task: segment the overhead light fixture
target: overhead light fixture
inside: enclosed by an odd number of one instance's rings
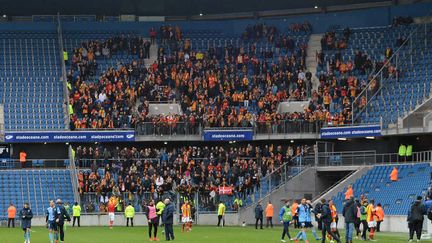
[[[165,141],[164,144],[165,145],[167,145],[169,143]]]
[[[199,16],[203,16],[203,13],[200,13]]]
[[[294,140],[290,140],[291,143],[294,143]]]
[[[318,9],[318,6],[316,5],[313,7],[316,9]]]
[[[371,140],[375,139],[375,137],[371,136],[367,136],[366,139],[370,139]]]
[[[69,142],[66,142],[66,145],[69,145]]]
[[[346,139],[348,138],[337,138],[337,140],[344,141],[348,140]]]
[[[46,143],[48,142],[44,142],[44,145],[48,144]]]
[[[5,14],[4,13],[3,18],[6,18],[8,16]]]

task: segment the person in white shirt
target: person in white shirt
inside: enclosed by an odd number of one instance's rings
[[[159,175],[156,180],[156,185],[158,188],[164,184],[164,180],[162,176]]]

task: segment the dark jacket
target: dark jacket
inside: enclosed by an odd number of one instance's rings
[[[321,207],[321,216],[320,218],[324,224],[330,224],[332,221],[331,211],[329,205],[327,203],[323,203]]]
[[[29,208],[23,208],[19,213],[19,215],[21,220],[22,226],[23,229],[30,228],[31,228],[31,219],[33,218],[33,214],[31,209]]]
[[[424,220],[424,216],[426,213],[426,208],[424,204],[421,201],[417,200],[412,205],[408,214],[408,222],[412,223],[413,222],[423,221]]]
[[[356,217],[357,219],[357,214],[358,210],[357,206],[352,198],[351,198],[344,204],[343,211],[342,213],[345,219],[345,222],[348,223],[355,223]]]
[[[57,205],[54,209],[54,219],[57,224],[62,225],[63,225],[65,220],[69,221],[71,220],[69,214],[63,205]],[[58,223],[57,221],[58,218]]]
[[[174,210],[174,205],[171,203],[169,203],[165,208],[162,215],[162,220],[164,224],[173,224],[173,220],[175,209]]]
[[[261,205],[257,205],[255,209],[255,218],[258,219],[262,219],[263,217],[263,209]]]

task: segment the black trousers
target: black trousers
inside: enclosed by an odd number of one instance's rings
[[[360,219],[357,218],[355,221],[354,225],[356,232],[356,233],[357,238],[360,233],[360,226],[361,222]]]
[[[11,225],[14,229],[15,227],[15,218],[8,218],[8,227],[9,229]]]
[[[376,232],[380,232],[380,225],[382,221],[377,221],[377,228]]]
[[[222,222],[222,226],[225,226],[225,220],[223,216],[224,215],[218,215],[218,222],[217,226],[219,227]]]
[[[129,220],[131,223],[131,227],[133,227],[133,218],[127,218],[127,222],[126,226],[129,227]]]
[[[363,227],[362,232],[362,236],[361,234],[362,239],[366,239],[366,235],[368,230],[368,224],[366,220],[362,220],[361,223]]]
[[[172,223],[167,224],[166,222],[164,226],[165,228],[165,233],[166,239],[167,241],[172,240],[176,239],[175,238],[174,236],[173,225]]]
[[[255,228],[258,229],[258,223],[260,220],[260,228],[263,229],[263,218],[256,218]]]
[[[272,217],[267,217],[266,220],[266,227],[269,227],[269,223],[272,229],[273,227]]]
[[[298,216],[293,216],[294,226],[296,228],[300,228],[298,218]]]
[[[151,220],[148,225],[149,229],[149,238],[152,238],[152,230],[154,230],[153,233],[153,237],[155,238],[157,237],[158,225],[158,221],[156,220]]]
[[[416,233],[417,239],[420,240],[421,238],[422,229],[423,225],[423,221],[422,220],[420,221],[416,221],[409,223],[409,238],[410,240],[413,239],[414,235],[414,233]]]
[[[58,224],[57,222],[57,230],[59,233],[60,237],[60,241],[64,241],[64,235],[65,237],[64,232],[64,223]]]
[[[282,241],[285,237],[285,235],[289,238],[287,239],[291,239],[291,237],[289,231],[289,223],[291,222],[283,222],[283,228],[282,239],[281,237]]]
[[[317,227],[319,231],[322,231],[323,229],[323,224],[321,219],[318,219],[317,222],[318,226]]]
[[[77,226],[80,227],[80,216],[74,216],[73,219],[73,226],[72,224],[73,228],[75,225],[76,220],[77,222]]]
[[[327,233],[337,242],[341,242],[338,236],[331,231],[331,226],[330,228],[331,223],[330,222],[326,223],[323,222],[322,225],[322,237],[321,242],[324,243],[325,243],[326,239],[326,233]]]

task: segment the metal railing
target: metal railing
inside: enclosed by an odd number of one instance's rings
[[[78,156],[78,157],[75,158],[75,163],[77,167],[81,169],[88,168],[103,169],[106,164],[116,164],[128,161],[137,163],[139,161],[144,163],[146,162],[150,162],[155,165],[161,165],[161,161],[160,158],[143,158],[145,157],[139,158],[112,158],[108,159],[104,158],[96,158],[98,159],[90,158],[82,158]],[[114,168],[112,169],[116,169],[118,168]]]
[[[78,188],[78,174],[76,166],[74,161],[75,159],[73,155],[72,148],[72,146],[69,146],[68,150],[69,152],[69,160],[73,162],[69,163],[69,167],[72,185],[73,187],[74,201],[79,203],[80,205],[80,200]]]
[[[201,124],[197,123],[183,122],[177,122],[173,123],[169,122],[141,122],[136,125],[136,131],[137,135],[146,136],[154,136],[167,135],[171,136],[180,135],[186,136],[187,135],[202,135],[202,128]]]
[[[68,130],[70,126],[69,105],[69,92],[68,88],[67,75],[64,57],[64,52],[65,48],[64,48],[62,32],[61,23],[61,17],[59,13],[57,16],[57,32],[59,48],[60,61],[61,65],[62,74],[61,78],[63,83],[64,109],[64,122],[66,126],[67,124],[66,130]]]
[[[414,64],[413,57],[414,56],[418,58],[421,55],[423,55],[421,50],[427,49],[427,28],[425,24],[419,24],[407,37],[404,41],[393,54],[373,76],[371,80],[355,99],[352,103],[352,123],[357,123],[364,112],[367,118],[371,112],[375,112],[372,106],[372,102],[376,97],[382,93],[384,87],[387,88],[387,81],[392,79],[399,80],[400,77],[407,74]],[[405,103],[408,96],[405,92],[402,100],[395,101],[398,109],[396,111],[392,110],[389,112],[398,112],[398,117],[404,114],[399,114],[399,106]],[[416,40],[424,38],[424,47],[422,44],[416,45],[413,49],[413,42],[418,43]],[[390,66],[395,67],[396,72],[392,74],[387,71]],[[388,100],[384,98],[380,98],[387,106]],[[384,124],[395,122],[385,119]],[[363,98],[367,100],[364,105],[361,104]],[[375,84],[375,89],[371,86]],[[408,51],[406,49],[409,44]],[[423,33],[423,27],[425,31]],[[386,116],[381,117],[385,118]]]
[[[400,156],[396,153],[390,153],[378,154],[374,151],[370,150],[371,151],[354,151],[340,152],[322,153],[318,153],[318,158],[311,156],[305,156],[303,159],[304,162],[310,164],[313,162],[316,166],[320,167],[333,166],[355,166],[378,165],[385,165],[405,163],[413,163],[432,162],[432,151],[427,151],[415,152],[410,156]]]
[[[2,104],[0,104],[0,141],[3,142],[4,142],[5,138],[5,120],[4,105]]]
[[[319,133],[323,123],[322,121],[318,121],[312,122],[301,120],[281,120],[274,122],[255,122],[254,126],[254,130],[256,134],[278,134],[301,133],[308,133],[315,134]]]
[[[23,167],[23,163],[22,163],[17,159],[4,158],[0,159],[0,170],[19,169],[28,169],[49,168],[65,169],[69,166],[70,160],[68,159],[27,159],[25,164]]]

